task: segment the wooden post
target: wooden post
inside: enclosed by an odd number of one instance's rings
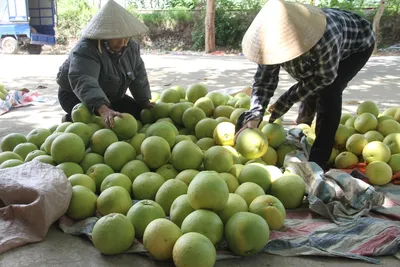
[[[208,53],[214,52],[216,48],[215,47],[215,0],[207,0],[206,10],[205,23],[205,52]]]
[[[385,0],[381,0],[379,6],[378,10],[375,16],[374,15],[373,24],[373,28],[375,32],[376,36],[376,40],[375,47],[373,52],[374,54],[376,53],[378,49],[379,35],[379,28],[380,20],[384,12],[385,4]]]

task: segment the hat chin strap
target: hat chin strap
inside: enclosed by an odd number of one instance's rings
[[[102,40],[98,40],[98,49],[101,54],[103,54],[102,50],[101,41]]]

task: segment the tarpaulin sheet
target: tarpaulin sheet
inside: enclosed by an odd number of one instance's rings
[[[22,89],[20,90],[12,90],[8,91],[8,95],[6,96],[6,100],[4,100],[0,99],[0,115],[4,114],[8,112],[12,109],[20,107],[27,106],[31,105],[35,103],[41,103],[46,102],[49,100],[40,95],[38,91],[30,91],[27,89]]]

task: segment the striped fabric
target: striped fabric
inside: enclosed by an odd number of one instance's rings
[[[26,89],[24,90],[13,90],[9,91],[5,101],[0,99],[0,115],[7,113],[9,111],[14,108],[30,105],[36,102],[44,102],[49,101],[40,95],[38,91],[30,91]]]

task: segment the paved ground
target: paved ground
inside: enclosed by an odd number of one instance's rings
[[[36,127],[45,127],[58,124],[63,113],[56,102],[57,90],[55,79],[58,68],[66,56],[8,56],[0,55],[0,82],[4,82],[8,89],[16,89],[25,87],[31,90],[37,90],[44,96],[54,101],[44,104],[16,109],[0,117],[0,139],[9,132],[20,132],[25,134]],[[152,90],[159,91],[169,86],[178,84],[185,87],[192,83],[203,82],[212,90],[235,87],[240,88],[251,85],[256,66],[241,57],[185,56],[157,56],[147,55],[143,57],[147,68]],[[0,267],[29,266],[51,267],[56,266],[141,266],[173,266],[168,263],[154,262],[142,256],[126,255],[115,257],[103,257],[96,251],[87,239],[63,234],[58,228],[53,226],[43,242],[24,246],[0,255]],[[384,108],[393,105],[400,105],[400,57],[377,57],[371,59],[364,69],[350,84],[344,95],[344,111],[351,112],[355,111],[356,107],[354,100],[360,101],[369,99],[379,102],[380,107]],[[302,257],[287,258],[267,254],[238,260],[227,260],[218,262],[216,266],[338,266],[342,265],[365,266],[365,263],[334,258]],[[294,82],[285,72],[281,71],[280,83],[275,99]],[[391,257],[383,257],[382,266],[399,266],[399,261]],[[285,118],[292,119],[296,111],[295,106]]]

